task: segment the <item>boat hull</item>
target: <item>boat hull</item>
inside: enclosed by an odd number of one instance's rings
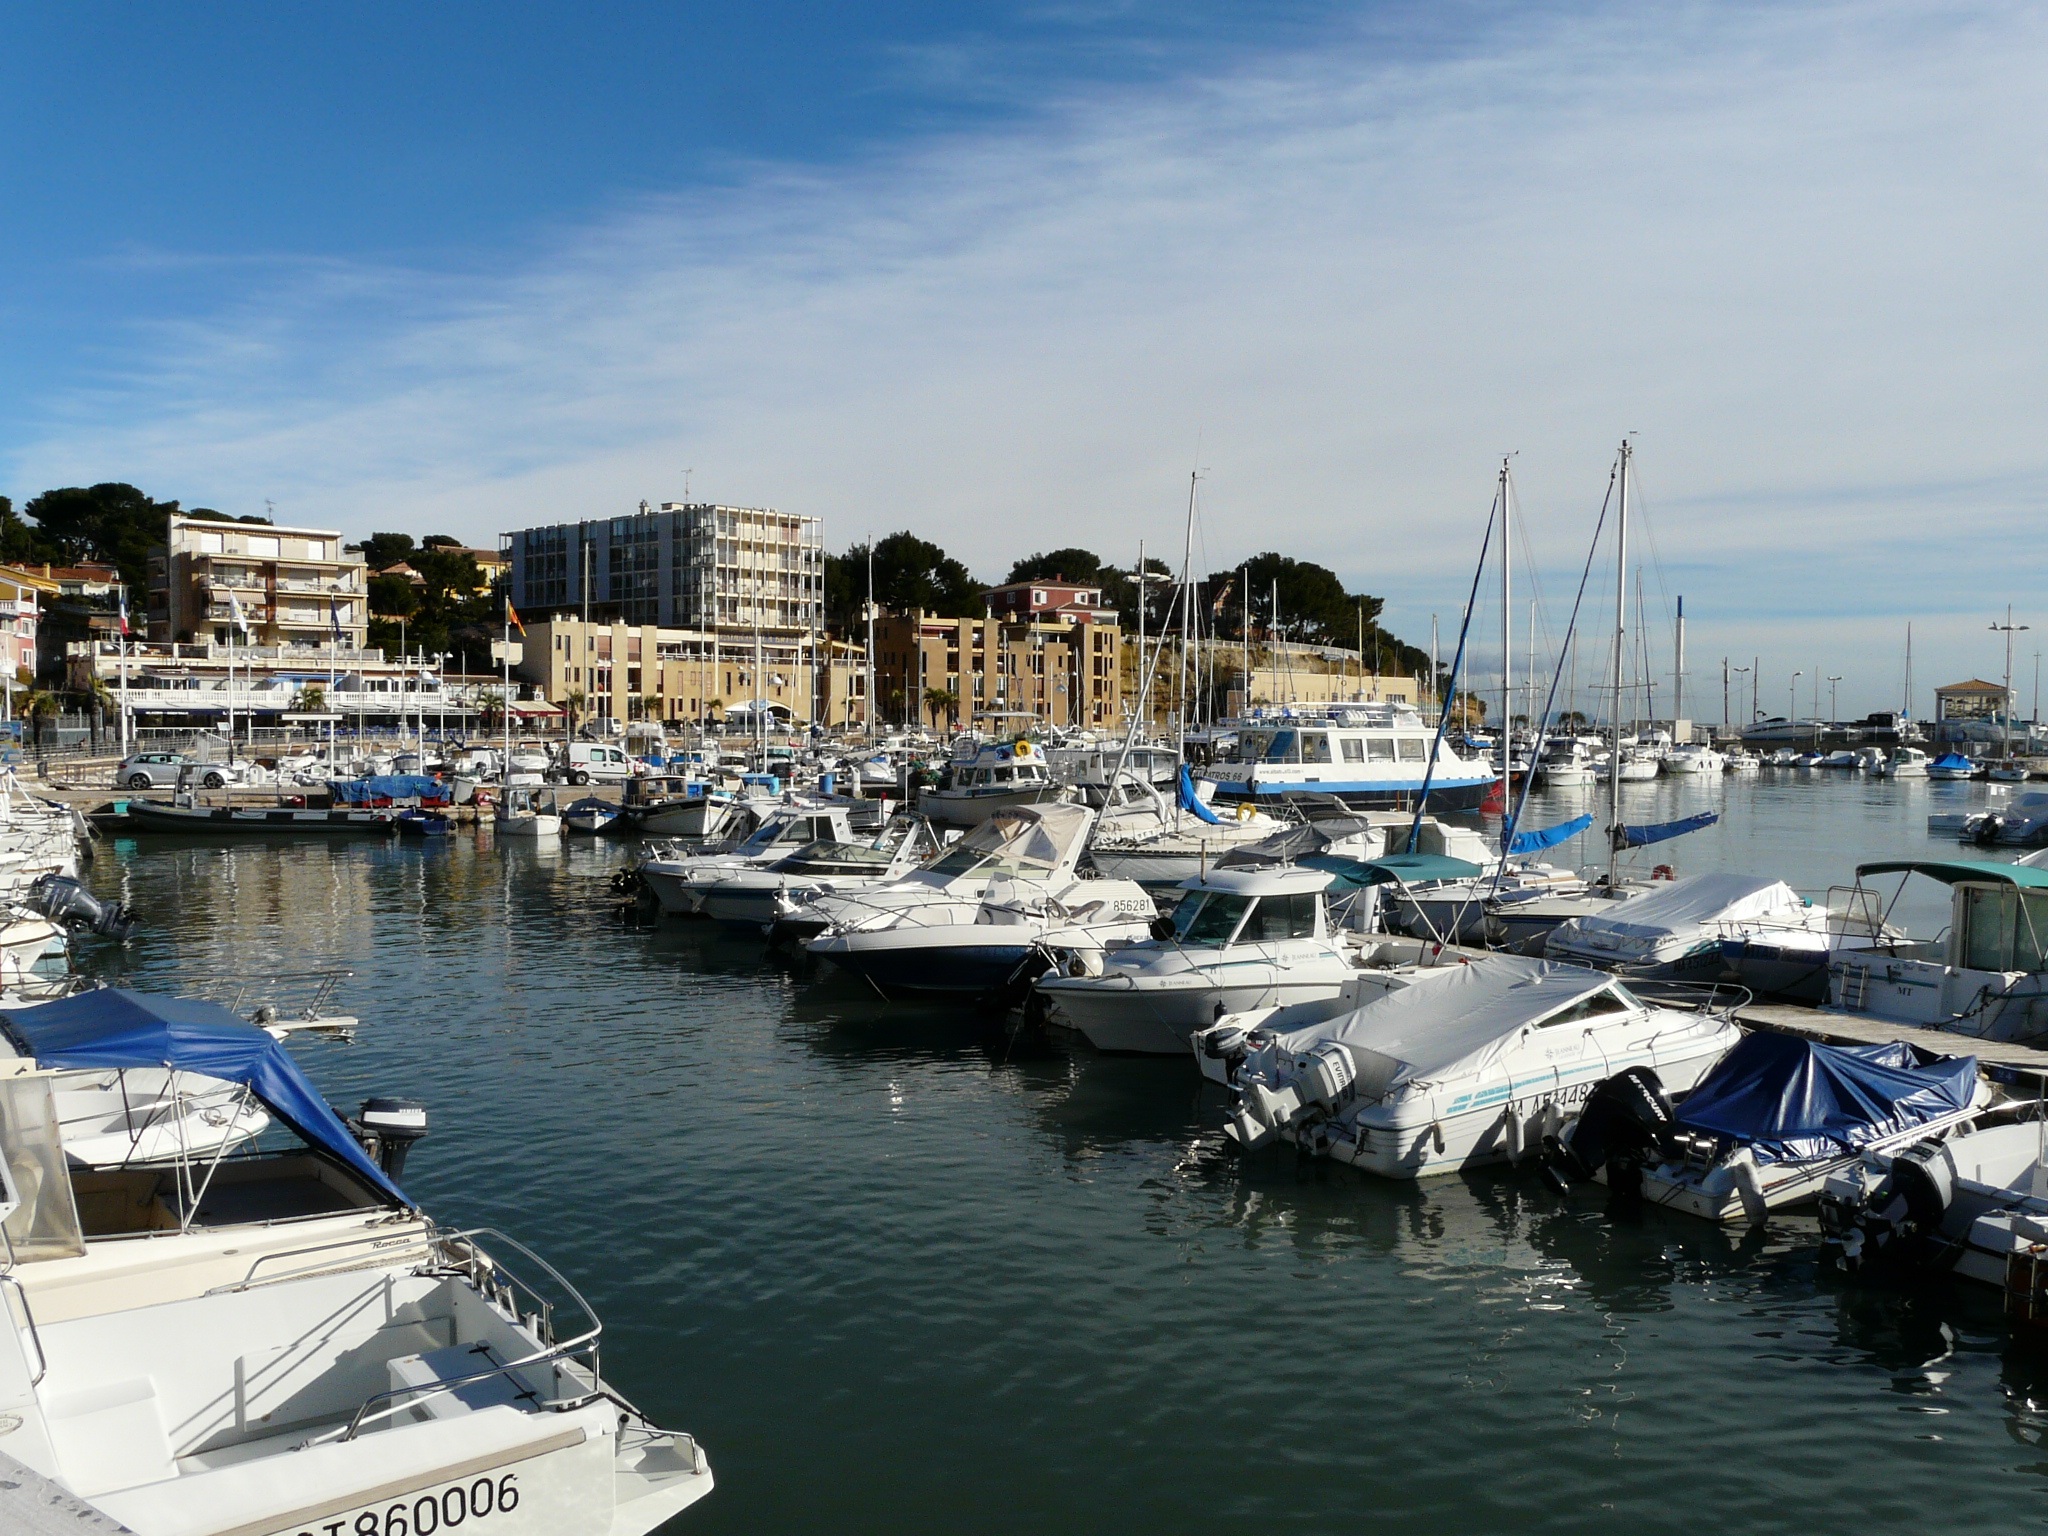
[[[394,829],[398,815],[391,811],[267,809],[261,810],[169,806],[131,799],[128,803],[125,830],[201,836],[386,835]]]
[[[1224,984],[1209,982],[1179,987],[1117,987],[1099,978],[1046,978],[1037,989],[1048,1003],[1048,1022],[1080,1033],[1095,1050],[1106,1053],[1187,1056],[1191,1035],[1225,1015],[1277,1007],[1295,1007],[1298,1027],[1357,1004],[1344,998],[1348,972],[1324,977],[1279,979],[1276,967],[1262,966],[1267,976]],[[1311,1005],[1328,1002],[1331,1011],[1317,1015]]]
[[[962,924],[955,930],[928,928],[825,936],[809,942],[808,951],[889,994],[986,995],[1001,991],[1016,978],[1037,944],[1039,932],[1035,927]]]

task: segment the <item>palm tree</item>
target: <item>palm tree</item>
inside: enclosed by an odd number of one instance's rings
[[[583,689],[573,689],[564,695],[562,702],[567,712],[567,727],[569,736],[575,737],[580,721],[582,711],[588,701],[588,694]]]
[[[107,713],[117,707],[116,700],[103,679],[92,674],[81,691],[92,716],[92,734],[95,751],[104,732],[104,723]]]
[[[703,705],[704,722],[707,728],[714,722],[722,720],[725,704],[722,699],[709,699]]]
[[[19,701],[19,715],[30,724],[33,742],[39,761],[42,755],[42,742],[45,722],[61,713],[61,700],[55,692],[32,685]]]
[[[506,713],[506,702],[501,689],[490,689],[482,692],[479,705],[479,713],[482,728],[487,735],[495,730],[503,723]]]
[[[960,700],[956,692],[941,687],[928,687],[924,693],[924,703],[927,711],[933,718],[933,724],[936,729],[939,714],[943,712],[957,724],[957,710]]]

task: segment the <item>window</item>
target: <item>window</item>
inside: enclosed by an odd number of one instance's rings
[[[1632,1004],[1610,987],[1601,990],[1557,1013],[1540,1021],[1539,1028],[1549,1028],[1628,1012]]]
[[[276,558],[280,555],[281,540],[274,536],[250,535],[247,539],[247,553],[254,558]]]
[[[1383,738],[1369,738],[1367,744],[1369,760],[1375,762],[1391,762],[1396,758],[1393,739]]]
[[[1311,732],[1303,735],[1301,761],[1305,763],[1320,764],[1328,763],[1332,760],[1329,734],[1323,732]]]
[[[1280,896],[1267,896],[1259,899],[1245,925],[1240,939],[1244,942],[1273,942],[1295,938],[1311,938],[1315,936],[1318,899],[1316,893],[1309,892]]]
[[[198,535],[198,548],[200,552],[218,554],[224,552],[224,540],[222,534],[215,532],[203,532]]]
[[[1215,892],[1193,892],[1175,909],[1174,920],[1177,935],[1182,943],[1193,945],[1222,945],[1229,942],[1253,898]]]
[[[1298,761],[1297,733],[1291,730],[1281,730],[1273,736],[1263,760],[1276,763]]]
[[[1428,756],[1427,745],[1423,739],[1418,737],[1406,737],[1397,739],[1398,756],[1402,762],[1425,762]]]
[[[1993,971],[2006,970],[2010,936],[2017,903],[2010,900],[2014,893],[2010,887],[1965,888],[1962,964],[1967,969]]]
[[[1341,742],[1343,758],[1346,763],[1356,763],[1364,761],[1364,743],[1356,738],[1343,738]]]

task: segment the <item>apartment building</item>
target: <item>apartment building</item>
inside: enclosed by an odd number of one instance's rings
[[[656,508],[643,501],[634,515],[532,528],[501,535],[514,604],[529,617],[572,614],[628,624],[711,631],[760,630],[783,637],[822,630],[824,554],[821,520],[760,508],[669,502]]]
[[[1122,719],[1119,629],[1113,618],[1049,618],[1011,622],[996,618],[949,618],[919,612],[879,617],[876,624],[878,714],[883,723],[945,725],[951,716],[964,726],[991,716],[1029,716],[1047,726],[1117,727]],[[928,695],[949,694],[956,702],[941,709],[928,702]]]
[[[361,649],[367,634],[366,574],[361,553],[345,551],[339,531],[173,517],[169,519],[167,544],[150,555],[147,601],[147,636],[157,643],[228,643],[241,638],[233,621],[237,606],[248,626],[250,642],[264,646],[323,651]]]
[[[36,568],[0,566],[0,678],[10,684],[24,676],[33,680],[39,667],[39,628],[46,604],[60,593],[60,584],[46,574],[38,574]]]
[[[864,648],[811,635],[763,632],[758,651],[750,634],[558,616],[528,621],[518,676],[556,705],[581,694],[581,716],[695,723],[758,705],[791,723],[840,725],[865,718]]]

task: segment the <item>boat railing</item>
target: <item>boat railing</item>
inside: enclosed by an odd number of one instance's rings
[[[11,1240],[7,1244],[7,1267],[0,1271],[0,1284],[11,1284],[19,1297],[21,1311],[29,1337],[35,1347],[37,1362],[35,1371],[30,1380],[31,1386],[39,1386],[46,1374],[48,1367],[47,1358],[25,1284],[14,1271],[14,1255]]]
[[[457,1231],[435,1231],[430,1239],[450,1267],[509,1316],[522,1322],[542,1346],[538,1350],[464,1375],[386,1389],[363,1400],[344,1429],[308,1442],[354,1440],[366,1425],[409,1410],[430,1399],[468,1386],[546,1365],[566,1365],[581,1356],[580,1369],[588,1375],[588,1389],[547,1405],[561,1411],[612,1398],[601,1382],[598,1359],[602,1323],[578,1289],[530,1248],[495,1228],[474,1228]],[[477,1244],[479,1237],[513,1250],[547,1277],[582,1313],[583,1330],[568,1339],[556,1337],[554,1301]]]
[[[309,1020],[329,1017],[331,1003],[340,985],[354,975],[349,969],[297,972],[241,973],[216,978],[193,986],[193,994],[218,1003],[240,1016],[249,1017],[261,1010],[274,1010],[273,1018]]]
[[[1693,982],[1651,977],[1630,976],[1628,966],[1614,966],[1614,972],[1638,998],[1659,1006],[1690,1011],[1733,1020],[1734,1015],[1755,1001],[1752,990],[1730,981]]]

